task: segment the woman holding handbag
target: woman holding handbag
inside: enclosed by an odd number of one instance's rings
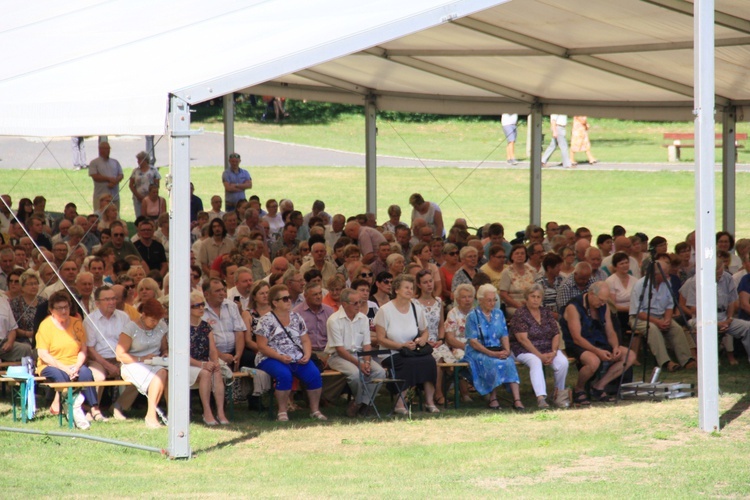
[[[305,386],[307,390],[312,418],[319,420],[328,420],[319,410],[319,405],[322,387],[322,379],[319,370],[311,360],[312,352],[312,345],[307,334],[306,324],[300,315],[292,311],[291,297],[288,288],[284,285],[274,285],[268,293],[272,309],[261,318],[255,331],[258,350],[256,361],[257,368],[269,374],[276,382],[275,394],[278,406],[277,421],[288,421],[287,411],[289,395],[294,377],[298,378]]]
[[[469,363],[475,389],[481,394],[490,396],[489,405],[490,409],[499,409],[496,390],[502,384],[509,384],[513,398],[513,408],[517,410],[525,409],[520,399],[519,384],[519,379],[514,360],[511,355],[507,327],[503,313],[500,309],[495,308],[496,296],[496,288],[490,284],[486,284],[479,287],[477,294],[479,305],[467,317],[465,330],[467,341],[464,360]]]
[[[378,343],[383,348],[391,349],[391,356],[382,361],[383,366],[390,366],[394,369],[396,378],[404,380],[403,391],[393,411],[398,414],[406,414],[405,399],[407,389],[423,383],[426,403],[425,408],[428,413],[440,413],[434,402],[435,384],[437,373],[436,363],[432,355],[432,349],[428,342],[428,332],[422,307],[413,304],[415,281],[411,275],[399,275],[392,281],[392,288],[395,294],[395,298],[381,307],[375,317],[375,325]]]

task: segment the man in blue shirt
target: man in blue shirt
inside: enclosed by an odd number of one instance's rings
[[[238,168],[242,157],[237,153],[231,153],[229,156],[230,169],[223,172],[222,179],[225,189],[226,211],[229,212],[235,210],[236,204],[241,200],[246,200],[245,191],[252,188],[252,180],[248,171],[244,169]]]
[[[684,368],[693,369],[697,367],[697,363],[691,356],[690,345],[685,332],[672,318],[674,304],[669,285],[664,279],[659,267],[668,273],[670,263],[667,254],[657,254],[655,262],[654,278],[651,284],[652,292],[650,315],[648,313],[649,290],[645,292],[642,303],[640,299],[646,277],[639,279],[632,290],[630,306],[630,322],[635,334],[643,336],[646,332],[646,321],[648,320],[647,342],[659,365],[670,372]],[[678,363],[673,362],[667,351],[668,343],[673,350],[677,359]]]

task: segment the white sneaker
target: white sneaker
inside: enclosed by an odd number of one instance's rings
[[[80,392],[74,401],[73,410],[73,419],[76,427],[82,430],[86,430],[90,428],[90,425],[82,408],[82,405],[84,401],[84,397]]]

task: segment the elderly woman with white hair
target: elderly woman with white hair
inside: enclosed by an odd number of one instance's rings
[[[469,313],[466,322],[466,337],[468,341],[466,345],[464,360],[469,363],[475,389],[482,395],[489,395],[489,408],[497,410],[500,406],[497,397],[497,387],[503,384],[509,384],[513,399],[513,408],[520,411],[525,409],[520,398],[518,374],[511,354],[507,327],[504,315],[501,310],[495,307],[497,296],[495,287],[489,283],[479,287],[477,294],[479,305]]]
[[[449,351],[443,353],[443,361],[449,363],[454,363],[461,362],[464,356],[467,341],[466,334],[466,320],[468,315],[472,310],[475,294],[475,290],[473,286],[469,284],[461,284],[456,289],[454,295],[454,306],[448,313],[445,322],[445,348]],[[472,402],[468,392],[468,384],[466,380],[460,379],[460,388],[461,402]]]
[[[157,169],[151,166],[149,154],[145,151],[141,151],[136,156],[138,167],[136,167],[131,175],[129,182],[129,187],[133,195],[133,201],[136,219],[141,216],[142,201],[148,196],[150,186],[155,184],[158,188],[161,177]]]
[[[395,278],[402,274],[404,270],[406,262],[404,257],[399,253],[391,253],[386,259],[386,264],[388,268],[388,272]]]
[[[555,387],[554,404],[559,407],[569,407],[568,391],[564,389],[569,365],[567,358],[559,348],[560,344],[560,332],[553,313],[550,309],[542,306],[544,294],[544,288],[539,284],[534,284],[524,292],[525,304],[518,309],[509,324],[510,332],[510,344],[513,354],[518,361],[529,367],[532,386],[536,396],[539,408],[548,408],[546,385],[543,366],[551,366],[554,373]]]
[[[477,249],[468,245],[461,248],[459,255],[462,266],[454,273],[451,285],[451,290],[455,297],[455,289],[461,284],[471,284],[478,271],[477,266],[479,255]]]

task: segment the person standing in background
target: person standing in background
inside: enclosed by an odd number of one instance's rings
[[[71,137],[72,157],[74,170],[77,171],[87,167],[87,163],[85,150],[84,137]]]
[[[587,116],[574,116],[573,121],[572,132],[571,136],[570,155],[571,161],[573,166],[577,165],[575,158],[575,153],[580,152],[584,152],[586,153],[589,164],[596,164],[598,161],[592,154],[590,150],[591,146],[588,133],[590,126],[587,121]]]
[[[515,156],[515,144],[517,136],[517,126],[518,114],[513,114],[503,113],[501,119],[501,124],[507,141],[506,148],[506,153],[507,163],[514,165],[518,163],[518,162]]]
[[[98,206],[98,201],[101,196],[108,193],[113,196],[113,203],[116,205],[119,213],[120,207],[119,184],[124,177],[122,168],[119,162],[115,159],[110,158],[110,152],[111,148],[109,142],[103,141],[98,145],[99,152],[99,156],[92,161],[89,166],[89,175],[92,179],[94,183],[93,201],[92,206]]]
[[[571,164],[569,156],[568,145],[566,138],[567,115],[554,114],[550,116],[550,122],[552,137],[550,143],[542,157],[542,167],[546,167],[549,159],[559,145],[562,158],[562,166],[565,168],[571,168]]]

